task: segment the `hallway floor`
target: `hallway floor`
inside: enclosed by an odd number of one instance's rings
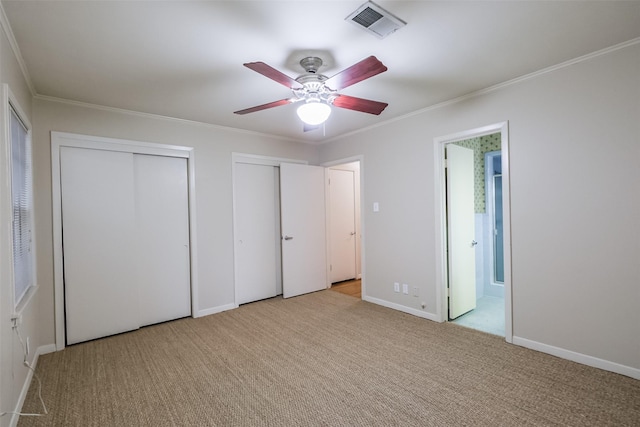
[[[477,300],[477,305],[475,309],[459,317],[452,322],[463,326],[500,336],[505,336],[505,318],[504,299],[490,296],[486,296]]]
[[[361,282],[360,278],[355,280],[349,280],[332,284],[331,290],[361,299]]]

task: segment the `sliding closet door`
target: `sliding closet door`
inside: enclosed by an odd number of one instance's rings
[[[168,157],[136,154],[134,158],[135,184],[135,211],[138,255],[137,260],[140,326],[152,324],[191,315],[190,280],[189,262],[190,258],[189,239],[187,160],[183,158]]]
[[[136,249],[131,243],[135,228],[133,174],[133,154],[89,149],[62,147],[60,151],[64,265],[66,328],[67,343],[71,344],[139,328],[135,257]]]

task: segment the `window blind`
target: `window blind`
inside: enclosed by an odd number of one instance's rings
[[[30,286],[34,285],[32,242],[32,183],[31,146],[27,129],[15,111],[11,108],[10,132],[11,136],[12,203],[13,209],[13,256],[14,278],[14,304],[17,306],[26,293]]]

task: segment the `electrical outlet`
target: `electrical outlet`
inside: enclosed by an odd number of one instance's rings
[[[403,294],[408,295],[409,293],[409,285],[407,284],[402,284]]]
[[[22,316],[20,315],[15,315],[15,316],[11,318],[13,328],[17,328],[18,326],[22,324]]]
[[[395,282],[394,285],[394,292],[400,292],[400,284],[397,282]]]

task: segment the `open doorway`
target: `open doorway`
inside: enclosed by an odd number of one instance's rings
[[[510,342],[512,333],[511,316],[510,259],[509,208],[507,123],[503,123],[436,139],[436,152],[438,223],[441,239],[440,263],[442,267],[438,273],[442,299],[440,319],[505,337]]]
[[[360,159],[347,159],[327,165],[328,180],[327,195],[327,242],[329,251],[329,273],[331,289],[361,299],[363,294],[362,290],[361,221],[361,187],[360,183],[361,163]]]

